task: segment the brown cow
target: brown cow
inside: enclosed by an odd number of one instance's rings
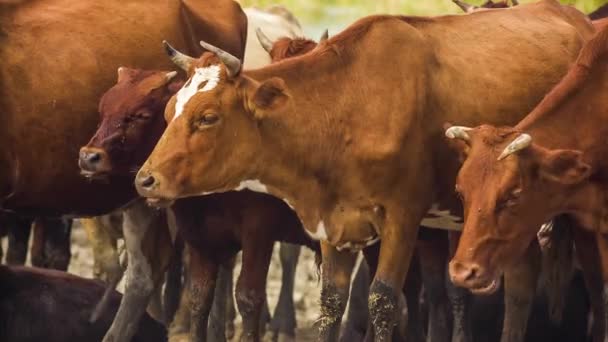
[[[0,3],[0,111],[2,118],[0,129],[0,208],[16,210],[20,215],[91,215],[104,214],[127,203],[135,197],[130,177],[110,178],[108,184],[88,181],[82,177],[74,160],[80,146],[84,144],[94,131],[98,120],[97,106],[100,95],[113,84],[115,70],[121,65],[139,65],[143,67],[160,69],[171,65],[157,44],[164,39],[171,39],[179,46],[193,53],[202,53],[194,38],[206,37],[241,57],[244,53],[247,20],[239,5],[231,0],[198,1],[190,0],[173,1],[155,0],[143,2],[132,0],[81,1],[63,0],[31,1],[25,0],[14,4]],[[117,320],[108,333],[119,341],[128,340],[136,327],[132,319],[142,314],[146,304],[142,304],[151,289],[149,278],[132,273],[123,301],[130,304],[121,306]],[[141,236],[152,235],[153,220],[145,227],[132,227],[131,233]],[[130,252],[130,261],[143,256],[139,243],[135,241],[126,245],[137,250]],[[139,214],[137,208],[130,207],[135,217]]]
[[[586,17],[579,12],[551,0],[504,10],[484,11],[465,16],[443,16],[434,18],[375,16],[362,19],[311,52],[261,69],[241,72],[238,58],[204,44],[218,54],[206,54],[191,64],[188,82],[167,105],[166,116],[173,119],[135,179],[138,193],[153,199],[172,199],[243,188],[270,193],[289,202],[295,209],[310,235],[322,241],[323,263],[334,264],[333,260],[349,260],[346,251],[357,250],[383,239],[378,266],[370,292],[370,311],[377,340],[389,339],[398,307],[397,292],[404,282],[419,224],[429,209],[442,216],[442,208],[457,209],[457,201],[451,190],[458,163],[444,144],[433,143],[443,131],[443,122],[456,120],[468,122],[512,122],[535,104],[550,87],[558,81],[592,29]],[[514,62],[492,64],[492,72],[479,68],[513,50],[514,43],[521,58]],[[324,289],[336,289],[344,281],[330,273],[324,273]],[[330,297],[339,298],[335,291],[323,291],[323,306]],[[469,32],[466,36],[456,37],[450,34],[453,30]],[[322,324],[321,334],[327,334],[334,325]],[[502,94],[500,100],[491,95],[497,92]]]
[[[484,125],[471,130],[463,127],[452,128],[445,133],[450,137],[461,138],[460,151],[467,156],[458,177],[457,189],[462,195],[467,219],[459,248],[450,265],[450,275],[457,284],[485,293],[495,290],[500,274],[519,260],[542,223],[559,214],[568,214],[579,229],[575,238],[583,268],[598,263],[589,257],[596,247],[599,251],[604,282],[608,279],[608,233],[605,223],[606,203],[605,189],[608,170],[605,161],[607,152],[604,139],[607,130],[603,120],[607,118],[608,64],[608,26],[604,26],[583,48],[570,71],[530,114],[513,127],[497,127]],[[597,247],[587,238],[591,234],[595,235]]]

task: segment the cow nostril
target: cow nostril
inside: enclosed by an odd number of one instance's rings
[[[155,179],[152,175],[148,175],[148,176],[140,180],[140,185],[145,188],[149,188],[150,187],[155,183]]]
[[[468,269],[468,273],[465,278],[465,281],[469,281],[476,278],[479,272],[479,268],[477,265],[473,265]]]
[[[95,152],[96,153],[90,153],[87,158],[89,162],[95,163],[101,160],[101,156],[100,154]]]

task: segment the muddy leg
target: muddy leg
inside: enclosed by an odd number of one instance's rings
[[[190,321],[190,337],[192,342],[202,341],[206,341],[208,336],[208,329],[209,315],[211,310],[218,274],[219,267],[217,263],[207,256],[193,248],[189,248],[190,252],[189,292],[191,316]]]
[[[506,271],[504,275],[505,301],[505,309],[501,342],[524,342],[528,319],[530,314],[536,290],[541,258],[539,246],[535,241],[529,247],[522,261],[515,267]]]
[[[256,244],[247,244],[243,246],[241,274],[238,279],[235,294],[237,305],[243,320],[243,331],[240,341],[260,341],[260,336],[259,325],[261,312],[266,300],[266,279],[273,247],[273,242],[269,241],[256,241]],[[255,239],[249,239],[251,242]]]
[[[468,290],[457,287],[451,283],[448,277],[446,277],[447,291],[451,306],[451,310],[453,315],[452,334],[452,342],[472,342],[472,334],[470,308],[471,304],[471,295]],[[456,250],[461,233],[451,232],[449,234],[449,255],[453,256]]]
[[[418,224],[421,218],[414,211],[404,213],[403,218],[394,217],[388,214],[388,208],[386,220],[382,233],[380,251],[377,270],[370,288],[370,293],[368,301],[370,316],[373,325],[375,341],[386,341],[390,340],[400,312],[399,298],[401,294],[414,250],[418,229]],[[410,210],[419,210],[414,206],[406,208]],[[393,211],[398,213],[401,208]]]
[[[80,219],[81,223],[86,231],[88,240],[93,250],[94,264],[93,276],[106,282],[111,283],[117,283],[123,275],[123,270],[119,262],[119,257],[117,249],[117,239],[113,236],[112,229],[115,228],[108,226],[111,222],[108,218],[101,216],[99,217]]]
[[[573,231],[576,249],[576,253],[582,269],[586,286],[590,301],[593,317],[593,324],[591,328],[592,338],[593,342],[602,342],[604,338],[604,323],[603,319],[605,310],[603,303],[603,294],[604,282],[602,276],[602,269],[598,247],[594,234],[577,227]]]
[[[32,220],[28,218],[22,218],[10,213],[10,216],[8,220],[8,247],[6,261],[8,265],[24,265],[27,257],[28,245],[32,222]]]
[[[367,261],[363,258],[362,258],[353,281],[349,301],[347,319],[342,336],[340,337],[340,341],[345,342],[362,341],[368,329],[369,313],[368,311],[367,298],[369,294],[370,274],[370,270]]]
[[[171,239],[167,223],[165,212],[149,208],[143,201],[137,201],[124,211],[124,234],[128,257],[128,265],[126,273],[126,289],[117,313],[111,326],[104,338],[104,342],[123,342],[131,341],[137,328],[140,319],[156,286],[160,283],[169,261],[172,250]]]
[[[318,320],[319,334],[318,341],[338,341],[342,317],[344,313],[349,294],[351,274],[356,260],[357,255],[349,252],[340,252],[323,240],[321,244],[322,262],[321,266],[322,270],[321,301],[320,316]]]
[[[430,229],[422,227],[417,244],[417,251],[419,255],[420,264],[422,279],[425,290],[425,300],[427,304],[429,312],[428,323],[428,331],[427,342],[446,342],[450,340],[450,314],[449,316],[450,304],[446,287],[446,270],[448,254],[448,248],[447,232],[435,229]]]
[[[177,310],[171,323],[168,330],[169,339],[170,341],[174,338],[179,338],[185,334],[189,334],[190,330],[190,321],[191,317],[189,288],[190,290],[190,277],[189,254],[187,245],[184,245],[184,256],[183,260],[184,266],[184,280],[181,293],[180,300]]]
[[[295,273],[301,249],[301,246],[285,243],[280,243],[280,258],[282,269],[282,279],[281,288],[277,305],[270,324],[270,328],[274,338],[281,342],[294,341],[295,337],[296,322],[295,315],[295,308],[293,298],[295,279]]]
[[[226,341],[226,336],[225,332],[226,324],[226,299],[228,296],[232,296],[232,288],[230,280],[232,277],[232,264],[230,262],[220,265],[213,300],[208,327],[207,337],[209,341]]]

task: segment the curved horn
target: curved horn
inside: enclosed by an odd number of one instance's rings
[[[210,44],[200,40],[200,45],[205,49],[216,54],[218,57],[226,67],[228,72],[228,76],[231,77],[236,76],[240,72],[241,66],[241,62],[238,58],[223,50]]]
[[[269,53],[271,52],[273,46],[273,42],[265,35],[261,29],[262,28],[256,28],[256,32],[257,38],[264,50]]]
[[[165,77],[166,79],[167,84],[169,82],[177,75],[177,71],[172,71],[167,73],[166,73]]]
[[[474,11],[479,7],[472,5],[460,0],[453,0],[454,3],[458,6],[466,13],[470,13]]]
[[[322,43],[326,41],[327,39],[328,41],[329,36],[328,29],[326,29],[323,33],[319,40],[319,43]]]
[[[171,46],[168,42],[164,40],[163,45],[167,54],[171,58],[172,62],[185,71],[188,72],[192,63],[195,59],[180,52]]]
[[[524,149],[530,146],[532,142],[532,139],[530,135],[522,133],[509,144],[503,151],[497,160],[501,160],[512,154]]]
[[[463,140],[468,141],[470,140],[470,136],[466,133],[472,130],[472,128],[463,126],[452,126],[445,131],[445,136],[451,139],[459,139]]]

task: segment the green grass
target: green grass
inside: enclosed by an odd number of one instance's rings
[[[342,8],[350,13],[356,13],[360,15],[364,15],[376,13],[398,13],[416,15],[433,15],[451,13],[458,13],[459,9],[449,0],[239,0],[245,6],[250,6],[254,5],[262,7],[274,4],[283,4],[299,16],[310,16],[314,17],[325,13],[327,8]],[[590,12],[601,5],[607,3],[608,0],[560,0],[565,4],[572,4],[584,12]],[[480,4],[484,2],[483,0],[469,0],[473,4]],[[533,2],[533,0],[520,0],[521,3]]]
[[[253,6],[265,7],[275,4],[283,5],[293,12],[300,21],[304,31],[304,35],[316,39],[325,29],[329,29],[330,35],[337,33],[356,20],[364,16],[381,13],[415,15],[435,15],[461,13],[460,9],[450,0],[238,0],[244,7]],[[559,0],[563,3],[574,5],[587,14],[603,4],[608,3],[608,0]],[[472,4],[480,5],[486,0],[467,0]],[[518,0],[522,3],[534,2],[536,0]]]

